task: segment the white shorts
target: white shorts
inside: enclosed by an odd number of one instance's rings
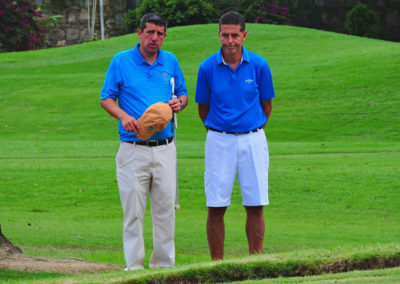
[[[225,207],[231,205],[231,195],[235,178],[236,172],[241,189],[243,204],[245,206],[260,206],[269,204],[268,197],[268,178],[269,158],[267,142],[265,134],[263,130],[247,134],[237,135],[221,133],[209,130],[207,136],[205,151],[205,173],[204,177],[206,198],[208,207]]]

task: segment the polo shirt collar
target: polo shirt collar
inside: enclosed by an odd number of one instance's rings
[[[247,50],[246,50],[244,46],[242,46],[242,57],[240,63],[240,64],[244,62],[245,62],[249,63],[250,61],[249,55]],[[222,46],[217,53],[217,64],[222,64],[227,65],[227,64],[224,59],[222,55]]]
[[[135,61],[140,64],[148,64],[148,63],[143,57],[139,49],[140,43],[138,43],[133,49],[133,56]],[[155,62],[162,65],[164,64],[164,50],[163,52],[160,48],[158,56]]]

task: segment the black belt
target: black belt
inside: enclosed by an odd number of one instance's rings
[[[257,132],[258,130],[262,129],[262,126],[259,127],[250,131],[244,132],[230,132],[218,130],[210,127],[208,127],[208,129],[216,132],[228,134],[239,135],[248,134],[253,132]]]
[[[173,137],[168,138],[163,140],[152,140],[144,142],[136,141],[124,141],[127,143],[133,144],[146,146],[151,147],[165,145],[171,143],[173,141]]]

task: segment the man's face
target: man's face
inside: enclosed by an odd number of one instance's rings
[[[140,48],[149,55],[152,55],[158,53],[159,49],[160,49],[165,38],[166,37],[165,28],[164,26],[159,26],[148,22],[147,24],[146,22],[146,27],[143,31],[139,29],[137,31],[139,37],[141,41]]]
[[[237,54],[241,54],[242,46],[242,45],[245,40],[247,35],[247,31],[241,32],[240,29],[240,25],[232,25],[228,24],[230,25],[221,25],[221,29],[218,33],[220,41],[222,45],[222,50],[224,55],[227,56],[233,56]]]

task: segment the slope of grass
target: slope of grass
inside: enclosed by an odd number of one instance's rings
[[[245,44],[248,49],[256,52],[267,58],[273,73],[277,96],[275,100],[274,115],[269,126],[269,137],[271,141],[288,142],[343,141],[366,141],[399,142],[399,130],[391,127],[400,123],[398,113],[400,97],[399,88],[400,60],[398,43],[393,43],[319,31],[280,26],[248,25],[249,36]],[[132,47],[139,41],[134,34],[102,41],[62,48],[1,55],[0,78],[2,99],[11,103],[1,105],[2,134],[8,139],[59,140],[95,140],[112,140],[116,137],[114,121],[105,115],[98,105],[99,93],[109,61],[116,52]],[[218,49],[217,25],[170,28],[164,47],[177,54],[187,81],[190,94],[193,101],[198,66],[203,59]],[[196,108],[192,102],[187,110],[181,114],[179,139],[193,141],[193,135],[198,134],[201,125],[195,114]]]
[[[351,250],[359,247],[400,242],[400,209],[400,134],[400,44],[307,29],[292,27],[249,24],[245,47],[262,55],[267,59],[273,73],[276,92],[272,116],[266,130],[271,157],[270,174],[270,205],[265,208],[267,229],[264,249],[267,254],[321,248]],[[123,265],[122,242],[122,215],[115,176],[115,155],[119,145],[115,120],[99,107],[99,94],[108,64],[115,53],[133,46],[139,41],[135,34],[63,48],[27,52],[0,54],[0,171],[0,220],[4,233],[27,254],[39,256],[74,257]],[[205,132],[198,116],[194,99],[197,71],[200,62],[218,49],[217,25],[170,28],[163,47],[177,55],[186,78],[191,104],[179,116],[178,145],[180,198],[182,209],[177,212],[176,227],[177,267],[209,261],[205,227],[206,210],[203,189],[203,157]],[[226,252],[228,260],[247,255],[247,243],[244,228],[244,214],[238,184],[234,185],[233,203],[226,216]],[[151,218],[149,212],[145,218],[146,257],[149,257],[152,246]]]

